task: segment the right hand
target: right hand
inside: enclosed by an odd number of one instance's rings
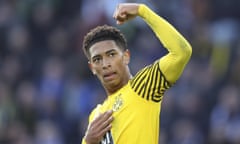
[[[113,115],[112,117],[113,111],[111,110],[109,111],[107,111],[101,114],[97,117],[89,124],[88,128],[84,137],[86,143],[89,144],[99,144],[103,137],[106,133],[106,132],[110,130],[112,126],[111,124],[113,120]]]
[[[138,12],[139,4],[135,3],[120,3],[122,4],[118,4],[118,6],[117,6],[113,15],[113,18],[116,20],[117,24],[121,25],[122,24],[136,17],[137,15],[138,17]]]

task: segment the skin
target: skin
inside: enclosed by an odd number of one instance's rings
[[[101,82],[106,91],[108,95],[112,94],[122,87],[127,83],[131,76],[128,65],[129,63],[130,55],[128,50],[124,51],[121,50],[116,44],[113,40],[106,40],[104,41],[98,42],[91,46],[89,50],[91,59],[89,65],[94,75],[96,75]]]
[[[101,140],[106,133],[106,132],[110,130],[112,126],[111,124],[113,120],[113,119],[112,115],[113,111],[106,111],[106,112],[101,114],[93,121],[91,123],[88,127],[87,131],[84,138],[86,143],[89,144],[99,144]]]
[[[130,20],[136,17],[137,15],[138,17],[138,12],[139,4],[133,3],[122,3],[124,4],[120,4],[117,6],[113,15],[113,18],[117,21],[115,22],[119,25],[121,25]]]
[[[91,46],[89,50],[90,54],[89,66],[94,75],[96,75],[101,82],[104,88],[108,95],[112,94],[121,88],[126,85],[131,76],[128,65],[130,60],[130,54],[128,50],[124,51],[119,48],[113,40],[106,40],[98,42]],[[110,130],[112,126],[111,124],[113,120],[112,110],[100,114],[90,123],[86,132],[84,139],[87,144],[99,144],[106,132]],[[125,3],[123,4],[119,4],[116,8],[113,17],[118,25],[121,25],[130,20],[134,18],[138,15],[138,10],[139,4],[129,3]]]

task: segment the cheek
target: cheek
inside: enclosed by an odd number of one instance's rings
[[[95,67],[94,69],[96,73],[96,74],[100,74],[101,73],[101,69],[99,67]]]
[[[122,70],[125,66],[126,65],[124,61],[123,60],[119,60],[115,65],[116,68]]]
[[[99,66],[93,65],[92,65],[91,69],[93,73],[97,74],[101,71],[100,70]]]

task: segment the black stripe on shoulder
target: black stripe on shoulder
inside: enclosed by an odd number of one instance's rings
[[[154,96],[153,98],[152,96],[152,101],[157,102],[161,102],[162,98],[162,96]]]
[[[153,64],[146,67],[141,70],[130,80],[130,84],[132,88],[138,95],[147,100],[150,100],[154,102],[160,102],[166,89],[170,88],[172,86],[166,79],[160,68],[159,61],[155,61]]]
[[[160,69],[159,67],[160,74],[161,72],[161,77],[163,78],[160,78],[164,80],[164,86],[163,84],[164,88],[166,88],[167,89],[171,87],[173,84],[172,84],[167,80],[165,76]]]
[[[154,83],[155,86],[153,87],[151,97],[153,97],[157,94],[155,94],[157,91],[157,89],[160,89],[161,85],[161,83],[162,79],[158,68],[155,72],[154,70],[154,78],[153,79],[155,80]]]
[[[145,95],[144,95],[146,88],[145,90],[146,85],[145,81],[143,84],[137,93],[138,93],[138,95],[142,97],[143,99]]]
[[[154,65],[149,72],[149,73],[148,77],[149,75],[146,86],[147,92],[147,97],[146,97],[148,101],[149,99],[149,97],[153,95],[153,90],[155,83],[154,82],[155,80],[154,73],[157,67]]]
[[[133,78],[133,79],[130,80],[130,83],[133,89],[136,91],[136,90],[138,86],[139,82],[141,82],[142,79],[143,81],[144,75],[145,75],[147,70],[148,70],[148,67],[145,67],[145,68],[138,72]]]

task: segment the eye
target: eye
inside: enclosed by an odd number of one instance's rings
[[[109,54],[110,58],[111,57],[115,56],[115,54],[116,53],[112,52],[110,53]]]
[[[94,57],[92,61],[94,62],[92,63],[99,63],[101,59],[100,57],[96,57],[95,58]]]

